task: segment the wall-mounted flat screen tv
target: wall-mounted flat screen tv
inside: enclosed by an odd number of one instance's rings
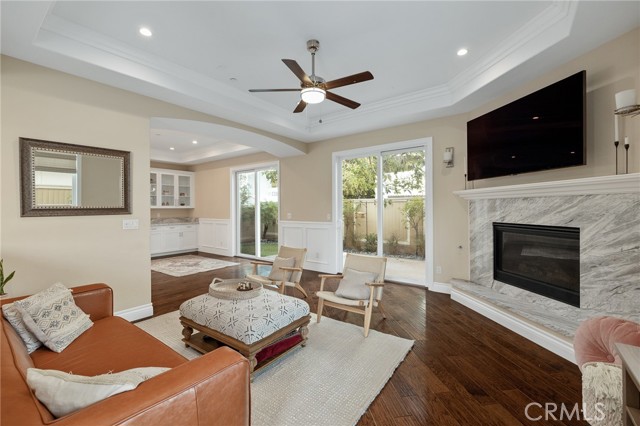
[[[467,127],[467,167],[468,181],[586,164],[586,70],[575,74],[468,122]]]

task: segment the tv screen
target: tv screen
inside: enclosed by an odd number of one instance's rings
[[[467,170],[468,181],[586,164],[586,71],[582,71],[468,122],[467,127]]]

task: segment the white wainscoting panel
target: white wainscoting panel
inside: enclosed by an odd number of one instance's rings
[[[279,227],[280,233],[279,238],[282,245],[294,247],[303,247],[307,248],[307,255],[305,263],[305,269],[326,273],[335,273],[339,270],[336,264],[335,257],[336,237],[335,224],[331,222],[309,222],[287,221],[279,221]]]
[[[198,250],[202,252],[224,256],[234,256],[230,249],[231,235],[230,219],[200,219],[199,221]]]

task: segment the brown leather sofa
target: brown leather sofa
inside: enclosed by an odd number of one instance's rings
[[[189,361],[150,335],[120,317],[113,316],[112,289],[104,284],[93,284],[72,288],[76,304],[89,315],[94,324],[60,354],[43,347],[29,355],[20,337],[6,320],[2,319],[0,390],[0,424],[9,426],[28,425],[250,425],[250,382],[248,360],[229,348],[221,348],[194,360]],[[57,419],[37,400],[26,384],[26,370],[30,367],[59,370],[88,376],[150,366],[171,368],[171,370],[145,381],[134,390],[121,393]],[[20,298],[2,300],[4,305]]]

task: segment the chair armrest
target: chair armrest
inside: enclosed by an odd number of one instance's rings
[[[292,271],[290,272],[298,271],[302,272],[303,270],[302,268],[298,267],[285,267],[283,266],[278,268],[285,271]]]
[[[199,425],[210,425],[215,424],[248,426],[250,422],[250,381],[248,360],[229,348],[223,347],[189,362],[180,365],[141,384],[134,390],[121,393],[56,420],[55,425],[85,425],[89,424],[118,425],[174,425],[178,424]]]
[[[322,279],[323,278],[342,278],[342,274],[319,274],[318,277]]]
[[[338,279],[342,279],[342,274],[320,274],[319,277],[321,278],[320,287],[319,291],[324,291],[324,284],[326,279],[333,278]]]
[[[272,266],[272,262],[260,261],[252,261],[249,263],[256,265],[263,265]]]

